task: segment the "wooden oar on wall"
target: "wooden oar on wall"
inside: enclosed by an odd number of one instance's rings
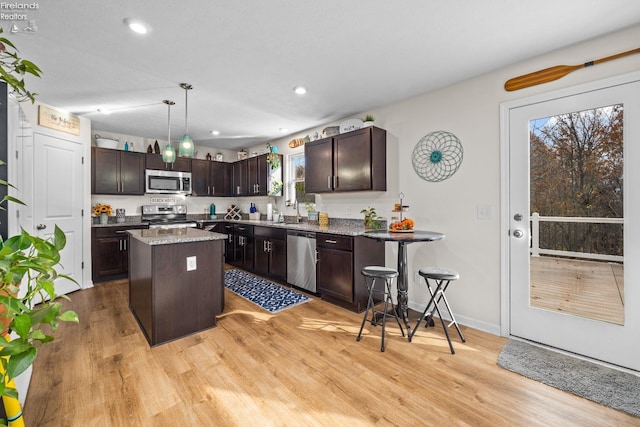
[[[619,58],[630,55],[640,53],[640,48],[638,48],[603,58],[577,65],[561,65],[552,67],[524,75],[510,79],[504,85],[506,91],[513,91],[540,84],[545,83],[559,79],[576,70]]]

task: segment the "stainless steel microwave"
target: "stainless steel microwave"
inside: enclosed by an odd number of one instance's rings
[[[156,170],[147,169],[145,172],[146,193],[159,194],[175,194],[192,195],[192,174],[189,172],[183,172]]]

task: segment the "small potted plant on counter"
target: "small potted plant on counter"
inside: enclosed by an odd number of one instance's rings
[[[375,208],[369,207],[370,208],[361,210],[361,213],[364,214],[364,222],[365,230],[376,230],[381,229],[382,225],[380,221],[382,218],[377,215]]]

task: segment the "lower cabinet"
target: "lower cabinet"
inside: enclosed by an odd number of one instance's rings
[[[233,224],[229,223],[222,223],[222,228],[220,232],[227,235],[227,239],[225,240],[224,249],[224,257],[225,263],[232,264],[234,263],[234,228]]]
[[[254,271],[258,274],[278,280],[282,281],[286,281],[287,260],[286,233],[285,229],[255,226],[254,231]]]
[[[384,242],[378,242],[362,236],[346,236],[322,233],[316,233],[317,249],[317,268],[316,272],[317,284],[317,292],[321,295],[322,299],[361,313],[366,308],[367,300],[367,288],[361,273],[362,268],[368,265],[385,265],[385,257]]]
[[[134,229],[146,228],[146,226],[114,226],[110,227],[92,227],[92,279],[94,283],[120,279],[128,277],[128,259],[129,237],[125,230]]]
[[[254,247],[253,226],[242,224],[233,224],[234,233],[233,236],[233,260],[231,263],[236,266],[246,270],[253,270],[254,264]]]

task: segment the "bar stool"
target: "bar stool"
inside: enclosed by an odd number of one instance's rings
[[[366,309],[356,341],[360,341],[363,328],[368,316],[369,310],[373,312],[369,321],[373,326],[377,326],[379,322],[379,316],[382,315],[382,327],[381,352],[385,351],[385,328],[387,315],[395,318],[404,338],[405,335],[404,330],[399,320],[395,305],[392,298],[391,286],[394,279],[398,277],[399,273],[393,269],[381,266],[366,266],[361,271],[368,289],[368,301]],[[379,286],[376,288],[376,279],[384,279],[384,285],[381,290]],[[383,311],[376,311],[376,305],[384,301],[384,307]],[[374,301],[377,296],[378,301]]]
[[[429,325],[434,326],[433,319],[432,320],[434,308],[440,319],[450,347],[451,353],[455,353],[448,330],[451,325],[454,325],[463,343],[465,339],[453,314],[445,294],[446,290],[451,282],[459,279],[459,273],[453,270],[433,267],[428,267],[419,270],[419,274],[424,278],[431,297],[424,311],[418,321],[415,327],[409,334],[409,342],[424,319],[427,323],[425,327]],[[446,309],[451,319],[450,325],[446,325],[443,319],[438,305],[440,301],[444,301]],[[428,279],[435,281],[435,289],[434,289]]]

